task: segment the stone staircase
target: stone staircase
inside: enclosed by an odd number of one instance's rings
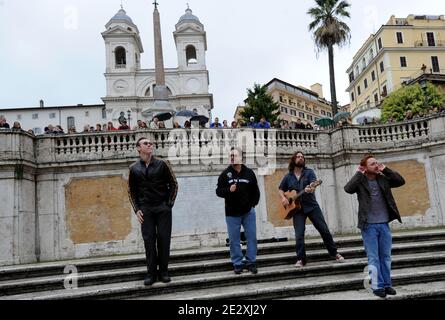
[[[166,284],[158,282],[151,286],[143,286],[143,280],[146,271],[144,255],[117,256],[102,258],[94,258],[4,267],[0,267],[0,300],[23,299],[53,300],[66,299],[143,299],[152,300],[201,299],[212,300],[229,299],[233,300],[252,299],[376,299],[364,287],[365,275],[364,271],[367,261],[360,236],[335,237],[340,252],[347,260],[343,263],[338,263],[329,257],[320,238],[307,239],[308,264],[302,269],[294,269],[295,258],[294,241],[259,244],[258,259],[259,273],[255,275],[245,272],[240,275],[235,275],[232,270],[227,247],[180,251],[172,251],[170,265],[171,283]],[[399,232],[393,234],[393,281],[399,295],[387,299],[445,299],[445,229],[440,229]],[[67,265],[76,266],[78,273],[77,282],[78,288],[69,290],[64,287],[67,275],[63,272]]]

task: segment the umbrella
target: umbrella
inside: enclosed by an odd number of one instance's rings
[[[325,127],[326,126],[332,125],[334,124],[334,120],[331,120],[333,119],[326,117],[322,117],[324,118],[321,118],[315,121],[315,122],[317,125]]]
[[[349,118],[351,114],[348,112],[341,112],[337,113],[334,117],[334,122],[338,122],[342,119],[347,119]]]
[[[202,123],[207,123],[209,120],[209,118],[203,115],[197,115],[192,117],[191,116],[190,121],[197,121],[201,124]]]
[[[158,118],[159,121],[163,121],[168,120],[172,117],[172,114],[168,112],[164,113],[161,113],[157,115],[156,115],[152,118]]]
[[[180,116],[187,117],[191,117],[199,115],[197,113],[190,110],[182,110],[175,114],[176,117],[182,117]]]
[[[371,123],[373,120],[373,118],[368,116],[361,116],[363,117],[358,117],[356,120],[358,124],[363,124],[365,120],[366,119],[368,123]]]

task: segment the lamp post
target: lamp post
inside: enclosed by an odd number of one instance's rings
[[[425,110],[426,110],[428,106],[427,95],[427,80],[424,78],[422,78],[419,82],[420,86],[422,89],[424,93],[424,106]]]

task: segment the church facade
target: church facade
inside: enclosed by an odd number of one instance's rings
[[[162,111],[155,108],[154,89],[156,85],[156,69],[141,69],[141,56],[144,51],[138,28],[127,14],[124,9],[120,9],[118,13],[106,24],[106,30],[102,34],[105,43],[106,53],[106,69],[105,73],[106,85],[106,96],[102,98],[106,106],[107,118],[115,123],[123,111],[126,116],[130,109],[133,122],[139,119],[150,121],[156,113]],[[206,64],[206,53],[207,47],[206,32],[203,25],[188,7],[185,13],[176,24],[173,34],[177,50],[178,64],[177,68],[164,68],[165,82],[168,92],[168,100],[173,112],[184,110],[193,110],[210,118],[213,105],[213,95],[209,93],[209,76]]]

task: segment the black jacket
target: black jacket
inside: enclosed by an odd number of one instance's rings
[[[146,166],[144,161],[139,160],[130,166],[128,185],[128,190],[130,201],[135,212],[136,212],[142,208],[140,207],[155,206],[165,203],[169,206],[172,207],[176,198],[178,187],[177,181],[168,161],[166,161],[152,157],[151,161],[148,167]]]
[[[368,180],[366,176],[360,172],[357,172],[345,186],[344,189],[347,193],[352,194],[357,193],[358,203],[359,201],[358,222],[358,228],[362,229],[367,221],[367,218],[370,207],[371,196],[371,192],[368,184]],[[402,222],[400,215],[391,191],[391,188],[396,188],[404,185],[405,181],[403,177],[395,171],[385,167],[381,175],[377,175],[377,181],[387,205],[389,217],[389,222],[390,222],[396,219],[400,222]]]
[[[225,199],[225,211],[227,216],[240,216],[247,213],[259,203],[260,195],[258,184],[254,171],[243,165],[239,174],[231,165],[225,170],[224,170],[219,177],[216,192],[217,196]],[[237,188],[235,192],[230,192],[230,186],[236,183],[237,184]]]

